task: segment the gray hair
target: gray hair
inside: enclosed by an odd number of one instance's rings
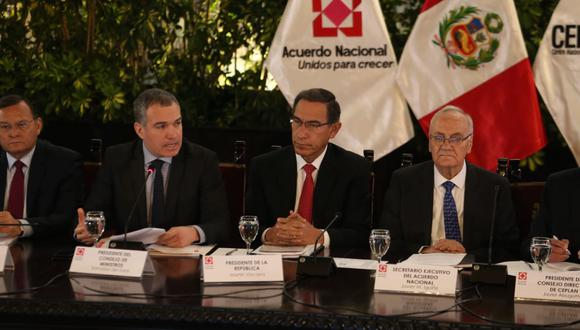
[[[462,115],[465,119],[467,123],[468,131],[467,135],[468,134],[473,134],[474,129],[473,120],[471,116],[460,108],[455,106],[450,105],[446,106],[437,112],[431,119],[429,127],[429,134],[431,134],[433,125],[439,118],[440,117],[446,113],[452,112],[455,113]]]
[[[144,90],[134,101],[133,104],[134,120],[142,125],[146,125],[146,112],[149,107],[155,104],[158,104],[162,106],[170,106],[176,103],[179,107],[179,103],[176,97],[171,93],[167,91],[161,89],[155,88]]]

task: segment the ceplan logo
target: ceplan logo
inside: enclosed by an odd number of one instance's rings
[[[313,8],[313,12],[318,14],[313,22],[313,33],[314,37],[337,37],[339,32],[348,37],[361,37],[363,21],[361,12],[356,10],[360,5],[363,0],[312,0]]]
[[[502,18],[497,13],[489,12],[484,12],[479,8],[472,6],[462,6],[452,10],[439,22],[439,31],[431,42],[442,49],[447,58],[447,66],[454,68],[458,67],[473,70],[478,70],[481,66],[494,60],[497,51],[500,46],[499,34],[502,32],[504,25]]]

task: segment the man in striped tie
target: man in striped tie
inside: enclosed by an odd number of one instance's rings
[[[447,106],[435,114],[431,120],[429,130],[429,149],[432,156],[432,160],[394,172],[385,199],[383,215],[379,226],[391,230],[391,253],[403,258],[414,253],[473,253],[477,260],[488,261],[490,230],[494,228],[493,259],[502,260],[517,256],[518,229],[515,220],[515,214],[508,181],[500,176],[477,167],[465,161],[474,143],[473,137],[474,127],[471,117],[461,109],[453,106]]]
[[[249,185],[247,197],[247,213],[257,215],[260,222],[262,242],[275,245],[302,245],[313,244],[319,236],[319,243],[328,246],[366,246],[369,232],[370,188],[370,164],[362,157],[328,142],[340,131],[340,107],[334,95],[328,90],[317,88],[303,91],[296,96],[290,118],[292,133],[292,145],[257,157],[250,163]],[[338,212],[342,214],[326,233],[322,234],[322,229],[326,227]]]

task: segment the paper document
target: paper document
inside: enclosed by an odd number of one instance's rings
[[[452,253],[428,253],[424,254],[414,254],[400,264],[407,264],[428,265],[449,266],[453,266],[457,265],[465,258],[466,254],[464,253],[460,253],[456,254]]]
[[[499,265],[506,265],[508,270],[508,274],[516,277],[519,272],[538,271],[538,267],[533,262],[519,261],[509,261],[505,262],[499,263]],[[575,263],[565,262],[559,262],[557,263],[549,263],[543,266],[542,271],[552,273],[568,271],[580,271],[580,265]]]
[[[180,248],[174,248],[153,244],[147,247],[147,249],[151,255],[156,256],[168,256],[191,257],[197,257],[201,255],[205,255],[211,251],[216,245],[192,245]]]
[[[285,258],[293,258],[297,257],[301,255],[310,255],[314,250],[314,245],[298,246],[299,247],[293,246],[282,246],[266,245],[262,245],[253,251],[253,253],[258,254],[281,254]]]
[[[145,228],[134,231],[127,233],[127,241],[139,241],[146,245],[155,243],[160,235],[166,232],[165,229],[150,227]],[[108,240],[124,240],[124,234],[112,236]]]
[[[338,268],[358,269],[365,270],[376,270],[378,263],[376,260],[362,259],[340,258],[333,258]]]
[[[243,255],[247,255],[247,251],[246,248],[219,248],[210,255],[215,256],[226,256],[230,255],[234,256]]]

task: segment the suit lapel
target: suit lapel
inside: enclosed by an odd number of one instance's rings
[[[324,228],[326,224],[331,219],[324,219],[327,215],[328,206],[332,192],[336,183],[337,171],[335,157],[335,151],[332,145],[328,143],[328,147],[324,158],[321,164],[316,180],[313,204],[313,226],[320,228]]]
[[[473,225],[474,216],[473,212],[478,209],[478,205],[481,205],[482,201],[479,197],[477,193],[479,184],[478,179],[473,170],[471,166],[466,163],[467,169],[465,187],[463,225],[463,245],[467,248],[472,240],[472,235],[475,234],[474,231]],[[480,235],[482,233],[476,233]]]
[[[165,207],[164,223],[161,225],[165,225],[169,223],[176,223],[174,220],[176,216],[176,212],[178,203],[178,197],[181,190],[182,178],[184,178],[185,172],[185,158],[186,146],[182,145],[180,152],[177,156],[173,158],[170,168],[168,185],[166,190]],[[202,172],[191,168],[191,173],[200,173]],[[199,167],[199,164],[194,165]]]
[[[1,209],[0,210],[4,210],[4,206],[5,192],[7,184],[6,180],[7,168],[7,160],[6,153],[4,152],[3,151],[0,157],[0,205],[2,205]]]
[[[38,141],[37,145],[32,158],[31,163],[27,186],[27,197],[26,202],[27,216],[31,216],[35,215],[30,211],[36,209],[36,201],[39,194],[40,187],[43,181],[46,174],[46,146],[40,141]]]
[[[126,169],[125,175],[121,176],[121,180],[125,181],[122,186],[126,187],[130,187],[130,191],[126,192],[130,194],[130,201],[136,201],[140,190],[144,183],[145,174],[144,159],[142,143],[139,142],[135,143],[132,152],[132,156]],[[139,199],[135,213],[131,222],[138,225],[135,227],[147,227],[146,195],[144,192]],[[128,221],[128,219],[119,219],[122,221]]]
[[[418,214],[418,219],[420,219],[424,234],[424,240],[425,244],[431,244],[431,236],[433,217],[433,201],[434,179],[434,163],[431,161],[425,168],[418,179],[419,179],[418,185],[418,189],[416,189],[417,197],[417,205],[423,205],[431,207],[416,207]]]
[[[297,172],[296,157],[293,148],[289,147],[284,152],[281,161],[278,165],[278,170],[274,172],[277,173],[277,185],[276,189],[278,189],[281,198],[279,199],[281,204],[278,206],[280,209],[280,216],[287,216],[290,210],[294,210],[296,199],[296,192]]]

